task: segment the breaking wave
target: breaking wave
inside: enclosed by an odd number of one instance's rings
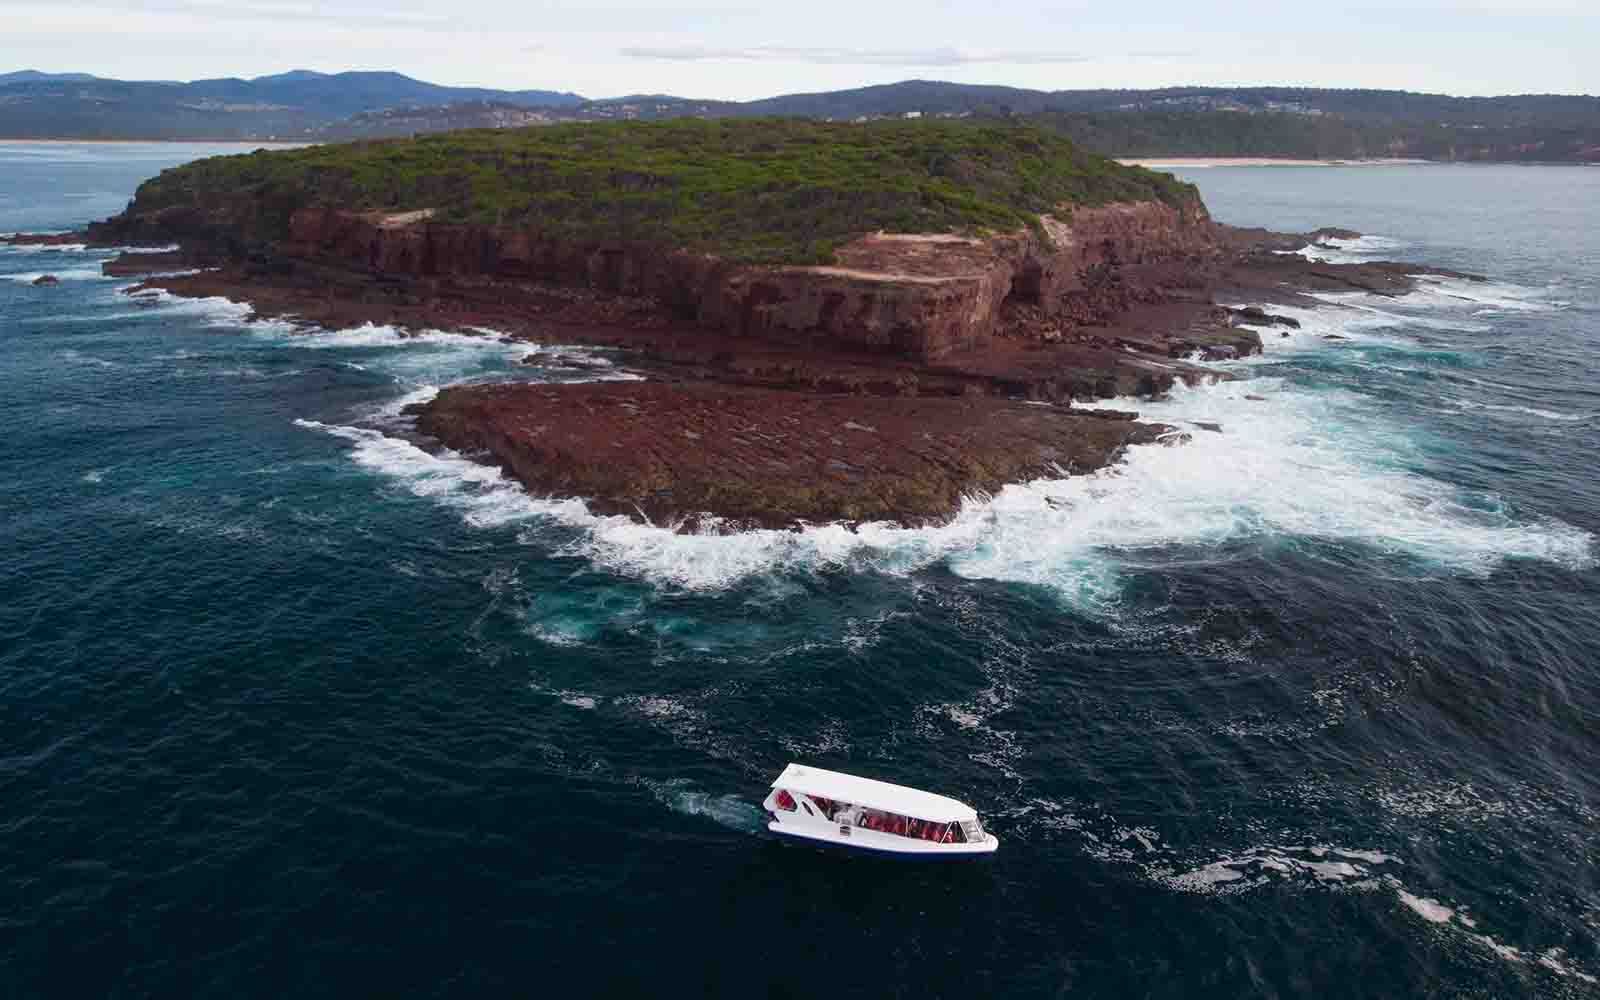
[[[1379,255],[1406,248],[1411,245],[1403,241],[1376,235],[1364,235],[1354,238],[1328,237],[1290,253],[1304,257],[1309,260],[1331,263],[1364,263],[1374,259]]]
[[[38,245],[34,244],[12,245],[0,245],[0,255],[11,254],[19,255],[61,253],[99,255],[109,257],[121,254],[137,255],[176,252],[182,248],[176,244],[154,247],[114,246],[92,246],[81,244]],[[2,236],[16,234],[0,234]]]
[[[1537,313],[1552,312],[1568,307],[1567,301],[1552,297],[1553,289],[1528,287],[1505,282],[1481,282],[1439,275],[1419,275],[1417,290],[1408,297],[1408,305],[1453,308],[1471,308],[1480,316],[1503,312]]]
[[[1131,409],[1188,433],[1183,446],[1147,445],[1130,448],[1123,463],[1095,474],[1010,485],[991,496],[970,497],[948,524],[908,529],[885,523],[815,525],[799,530],[724,531],[711,519],[693,529],[592,512],[582,500],[533,497],[497,470],[449,451],[430,452],[377,428],[298,420],[297,424],[349,441],[354,462],[458,513],[474,527],[519,525],[524,540],[617,574],[671,589],[719,591],[756,576],[841,570],[904,574],[942,563],[959,576],[1040,585],[1086,611],[1114,612],[1128,571],[1201,557],[1225,544],[1283,536],[1357,545],[1450,572],[1483,575],[1510,559],[1543,560],[1574,569],[1594,565],[1591,535],[1562,522],[1521,514],[1500,496],[1458,488],[1411,468],[1404,441],[1359,392],[1304,385],[1272,369],[1286,358],[1329,349],[1335,337],[1361,348],[1416,349],[1401,329],[1410,318],[1381,309],[1334,304],[1312,309],[1274,308],[1300,321],[1300,329],[1264,331],[1265,356],[1216,366],[1250,378],[1175,389],[1164,402],[1116,400],[1104,405]],[[531,345],[492,334],[405,331],[379,324],[334,331],[306,328],[289,321],[253,319],[248,306],[222,298],[187,300],[156,293],[159,302],[287,347],[380,352],[375,362],[405,390],[366,418],[386,427],[399,421],[405,406],[432,398],[441,386],[500,370],[541,352],[550,352],[552,373],[580,350]],[[579,379],[638,378],[589,354]],[[1527,415],[1562,421],[1572,416],[1527,408]]]
[[[80,267],[46,271],[33,271],[0,275],[0,279],[20,283],[29,284],[46,277],[53,277],[61,281],[84,281],[103,280],[105,276],[98,267],[88,268]]]
[[[433,453],[377,430],[300,420],[297,424],[350,441],[357,464],[403,483],[410,492],[452,507],[476,527],[551,520],[579,532],[558,553],[587,559],[597,567],[672,588],[718,590],[760,573],[841,568],[905,574],[942,561],[961,576],[1041,585],[1086,609],[1107,610],[1119,600],[1121,572],[1180,546],[1203,547],[1256,537],[1284,535],[1360,543],[1380,551],[1414,556],[1451,571],[1484,575],[1508,558],[1541,559],[1577,569],[1594,564],[1589,533],[1559,522],[1517,517],[1498,496],[1471,494],[1403,468],[1380,440],[1382,429],[1359,426],[1353,415],[1363,402],[1347,393],[1306,391],[1275,378],[1178,389],[1169,402],[1144,405],[1145,417],[1191,427],[1191,441],[1181,446],[1150,445],[1131,448],[1123,464],[1091,475],[1008,486],[992,497],[969,499],[950,524],[907,529],[885,524],[719,533],[713,524],[688,532],[619,515],[594,515],[581,500],[535,498],[496,469],[448,451]],[[1192,428],[1195,422],[1217,425],[1220,432]],[[535,529],[526,540],[544,540]]]

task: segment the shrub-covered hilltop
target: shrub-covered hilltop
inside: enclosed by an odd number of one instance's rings
[[[324,204],[350,210],[398,212],[433,209],[435,221],[524,227],[554,238],[639,240],[702,251],[745,263],[824,263],[839,245],[867,232],[995,232],[1036,226],[1041,213],[1118,201],[1160,201],[1181,208],[1199,204],[1195,189],[1166,174],[1131,168],[1083,151],[1059,134],[1030,126],[939,121],[884,121],[856,124],[783,119],[679,121],[587,124],[459,132],[212,158],[167,170],[138,189],[130,216],[179,207],[199,209],[243,243],[264,243],[287,235],[289,216],[298,208]]]

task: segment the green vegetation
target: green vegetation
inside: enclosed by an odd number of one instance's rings
[[[1493,126],[1421,122],[1392,123],[1328,115],[1210,111],[1130,111],[1034,115],[1029,121],[1068,137],[1081,147],[1106,155],[1127,157],[1200,156],[1315,158],[1407,157],[1444,161],[1574,162],[1600,161],[1600,125],[1579,126],[1510,124]]]
[[[431,208],[439,221],[526,227],[553,238],[638,240],[710,252],[751,263],[827,262],[837,246],[867,232],[1016,231],[1063,205],[1095,205],[1114,201],[1159,200],[1178,207],[1198,204],[1196,189],[1168,175],[1124,166],[1083,151],[1055,132],[1017,124],[910,120],[846,124],[787,119],[718,120],[681,119],[667,122],[588,124],[458,132],[207,159],[169,170],[139,188],[134,213],[188,205],[226,216],[251,242],[283,237],[295,208],[321,204],[356,210],[406,211]]]

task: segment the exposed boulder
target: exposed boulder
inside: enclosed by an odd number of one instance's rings
[[[1228,310],[1236,323],[1244,325],[1261,326],[1279,326],[1297,329],[1301,326],[1300,321],[1291,317],[1269,313],[1257,305]]]

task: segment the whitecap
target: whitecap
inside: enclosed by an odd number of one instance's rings
[[[85,252],[88,248],[86,244],[0,244],[0,255],[23,255],[53,253],[78,253]]]
[[[53,277],[61,281],[83,281],[100,280],[105,277],[99,268],[70,268],[46,271],[36,271],[6,274],[0,274],[0,279],[30,285],[42,278]]]
[[[1591,419],[1590,415],[1566,413],[1521,405],[1505,405],[1484,403],[1468,400],[1460,400],[1456,405],[1463,410],[1481,410],[1497,413],[1518,414],[1558,422],[1579,422]]]
[[[59,353],[61,357],[69,363],[82,366],[103,369],[116,369],[124,367],[121,363],[81,352],[75,349],[67,349]]]
[[[1396,893],[1402,904],[1429,922],[1439,924],[1450,922],[1455,915],[1455,911],[1433,899],[1416,896],[1397,886]]]
[[[1478,922],[1458,907],[1408,891],[1395,877],[1389,875],[1384,881],[1395,891],[1397,899],[1406,908],[1428,923],[1460,935],[1461,939],[1483,948],[1506,962],[1517,964],[1534,964],[1560,977],[1575,979],[1590,984],[1600,982],[1599,978],[1576,967],[1560,947],[1550,947],[1531,960],[1528,952],[1478,930]]]
[[[1279,251],[1286,254],[1302,256],[1308,260],[1334,264],[1353,263],[1365,263],[1375,259],[1379,255],[1406,248],[1410,245],[1406,241],[1375,235],[1365,235],[1353,238],[1327,237],[1294,251]]]

